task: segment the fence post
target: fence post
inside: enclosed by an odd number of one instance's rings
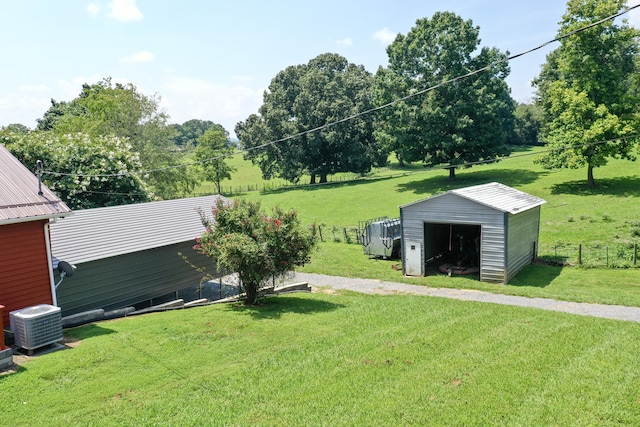
[[[578,265],[582,265],[582,244],[579,244],[578,253]]]

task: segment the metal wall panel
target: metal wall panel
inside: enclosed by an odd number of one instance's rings
[[[529,264],[533,260],[538,243],[540,214],[540,206],[514,216],[508,213],[508,236],[507,245],[508,275],[507,279],[514,277],[524,266]]]
[[[58,289],[58,303],[64,316],[94,309],[112,310],[143,302],[181,289],[200,284],[203,274],[188,265],[178,253],[181,252],[193,264],[199,267],[207,267],[207,272],[212,275],[216,274],[213,260],[196,252],[191,246],[196,242],[192,241],[134,253],[78,264],[74,275],[64,279]]]

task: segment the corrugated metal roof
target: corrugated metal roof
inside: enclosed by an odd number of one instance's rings
[[[52,253],[56,258],[75,264],[141,251],[192,240],[201,235],[204,230],[198,211],[200,209],[209,216],[218,199],[228,200],[220,195],[171,200],[74,211],[74,215],[51,224],[51,233]]]
[[[2,145],[0,143],[0,224],[4,222],[14,222],[22,220],[38,219],[68,215],[72,211],[59,197],[43,184],[41,187],[42,195],[38,195],[38,178]]]
[[[452,190],[444,194],[450,193],[503,212],[507,212],[512,214],[516,214],[546,203],[546,201],[537,197],[497,182],[468,187]],[[428,198],[402,206],[408,206],[428,200]]]

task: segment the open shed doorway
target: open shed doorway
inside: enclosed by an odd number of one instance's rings
[[[446,272],[457,274],[478,274],[480,265],[481,243],[481,224],[432,223],[424,222],[424,243],[425,271],[429,274],[434,274]]]

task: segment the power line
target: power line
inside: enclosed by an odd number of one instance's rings
[[[369,109],[320,126],[252,147],[246,148],[230,153],[189,163],[148,170],[114,174],[81,175],[85,177],[113,177],[133,175],[139,175],[192,166],[226,158],[260,149],[319,131],[367,115],[429,92],[441,87],[489,70],[498,65],[516,59],[544,48],[554,43],[624,15],[635,9],[640,7],[639,3],[614,14],[584,26],[525,51],[504,58],[488,65],[465,74],[448,79],[427,88],[409,94],[380,106]],[[43,173],[58,176],[79,176],[75,173],[64,173],[44,170]]]

